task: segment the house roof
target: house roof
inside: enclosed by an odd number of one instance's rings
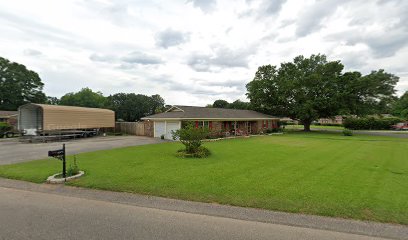
[[[203,107],[187,106],[181,106],[177,105],[170,108],[170,109],[163,113],[156,114],[142,118],[142,120],[251,120],[274,119],[279,119],[276,117],[250,110],[240,110],[234,109],[214,108]]]
[[[0,110],[0,117],[5,118],[7,118],[18,115],[18,111],[6,111]]]

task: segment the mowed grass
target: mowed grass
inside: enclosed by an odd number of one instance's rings
[[[358,135],[351,137],[345,137],[335,133],[289,133],[287,134],[218,141],[204,144],[213,152],[212,156],[206,159],[182,159],[175,157],[175,151],[183,146],[179,143],[167,143],[93,152],[77,155],[78,165],[87,173],[84,177],[68,184],[84,187],[130,192],[197,201],[210,202],[240,206],[339,217],[408,224],[408,139]],[[0,166],[0,176],[42,183],[50,175],[60,171],[61,162],[50,159],[12,165]]]

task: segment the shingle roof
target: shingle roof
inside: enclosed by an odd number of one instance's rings
[[[8,117],[16,115],[18,115],[18,111],[4,111],[0,110],[0,116],[3,117]]]
[[[234,109],[214,108],[203,107],[187,106],[181,106],[177,105],[172,107],[169,111],[162,113],[156,114],[142,118],[144,120],[163,120],[167,119],[184,120],[182,119],[188,120],[221,119],[235,120],[266,119],[277,119],[277,117],[272,116],[250,110],[240,110]]]

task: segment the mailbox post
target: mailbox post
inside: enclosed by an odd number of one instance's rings
[[[62,149],[55,150],[49,151],[48,150],[48,155],[49,157],[53,157],[62,161],[63,165],[62,170],[62,175],[65,180],[66,176],[66,158],[65,145],[64,143]]]

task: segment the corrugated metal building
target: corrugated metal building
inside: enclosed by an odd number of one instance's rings
[[[115,115],[112,110],[95,108],[89,108],[68,106],[37,104],[30,103],[19,107],[19,120],[18,127],[20,131],[25,131],[27,135],[35,135],[37,131],[65,130],[74,129],[90,129],[111,128],[115,128]]]

